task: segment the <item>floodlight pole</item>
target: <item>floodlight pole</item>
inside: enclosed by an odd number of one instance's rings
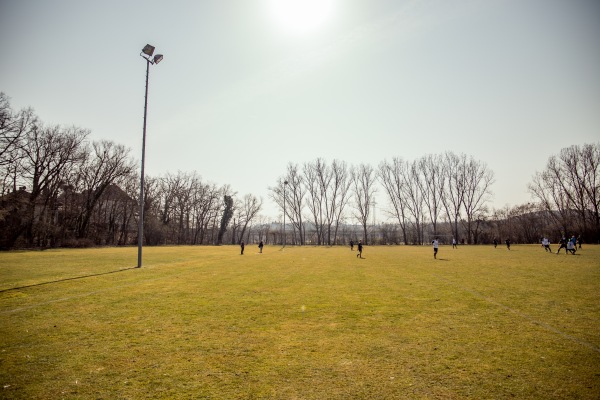
[[[149,70],[150,60],[146,58],[147,64],[145,90],[145,101],[144,110],[143,131],[142,150],[141,167],[140,188],[139,203],[139,209],[138,232],[138,257],[137,268],[141,268],[142,264],[143,232],[144,222],[144,186],[145,164],[145,155],[146,133],[147,112],[148,94]]]
[[[145,88],[145,102],[144,109],[143,132],[142,150],[140,183],[139,206],[138,233],[138,257],[137,268],[141,268],[142,264],[143,235],[144,221],[144,187],[145,165],[146,128],[147,116],[148,93],[149,77],[149,70],[150,64],[156,64],[162,60],[163,56],[161,55],[156,55],[153,60],[151,58],[154,51],[154,46],[146,45],[140,55],[146,60],[147,64]]]

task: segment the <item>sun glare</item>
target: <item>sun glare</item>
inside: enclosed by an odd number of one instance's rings
[[[273,20],[283,31],[296,35],[301,35],[313,32],[323,27],[332,17],[334,6],[334,0],[269,0],[270,15]]]

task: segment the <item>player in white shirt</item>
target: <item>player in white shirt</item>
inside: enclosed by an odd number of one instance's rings
[[[550,248],[550,242],[545,236],[542,240],[542,245],[544,248],[546,252],[552,252]]]

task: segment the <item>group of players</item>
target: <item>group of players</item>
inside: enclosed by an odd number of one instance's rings
[[[563,236],[559,242],[559,247],[556,253],[557,255],[564,248],[566,254],[575,254],[577,249],[577,248],[581,249],[581,238],[576,238],[574,234],[569,240]],[[548,238],[545,237],[541,239],[541,243],[544,248],[546,252],[552,253],[550,246],[550,242]],[[439,243],[438,238],[435,238],[432,242],[434,254],[434,258],[437,258]],[[510,249],[510,240],[508,238],[505,243],[509,251]],[[456,246],[456,242],[453,238],[453,248],[457,247]],[[497,241],[498,240],[494,239],[494,247],[498,246],[497,245]]]
[[[581,250],[581,239],[577,239],[574,235],[568,240],[564,237],[559,241],[559,247],[556,253],[557,255],[564,247],[566,255],[567,253],[575,254],[578,245]],[[550,246],[550,242],[548,238],[545,237],[541,239],[542,247],[546,250],[544,251],[552,253]],[[434,254],[434,258],[436,260],[439,246],[438,238],[436,237],[432,242]],[[360,239],[357,246],[358,250],[357,258],[363,258],[362,255],[363,245]],[[241,245],[241,253],[243,256],[244,250],[244,243],[242,240]],[[262,249],[264,245],[262,240],[259,245],[260,253],[262,253]],[[350,244],[351,250],[354,250],[354,243],[351,239]],[[510,242],[507,238],[506,243],[507,247],[510,251]],[[453,248],[457,247],[455,239],[453,237]],[[494,248],[497,244],[497,240],[494,238]]]
[[[561,249],[565,249],[566,254],[570,253],[575,255],[577,248],[581,249],[581,239],[577,239],[574,234],[570,239],[565,238],[567,237],[562,237],[559,243],[559,247],[556,254],[560,253]],[[541,241],[542,247],[544,247],[545,251],[552,253],[550,246],[550,242],[545,236]]]

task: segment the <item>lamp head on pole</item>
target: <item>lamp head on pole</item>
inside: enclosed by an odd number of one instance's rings
[[[154,53],[155,47],[149,44],[148,44],[141,50],[143,51],[139,54],[145,59],[146,59],[148,63],[153,64],[158,64],[163,59],[163,55],[161,54],[154,55],[154,57],[152,57]]]
[[[142,53],[143,53],[150,57],[153,55],[155,48],[154,46],[148,44],[143,48]]]

